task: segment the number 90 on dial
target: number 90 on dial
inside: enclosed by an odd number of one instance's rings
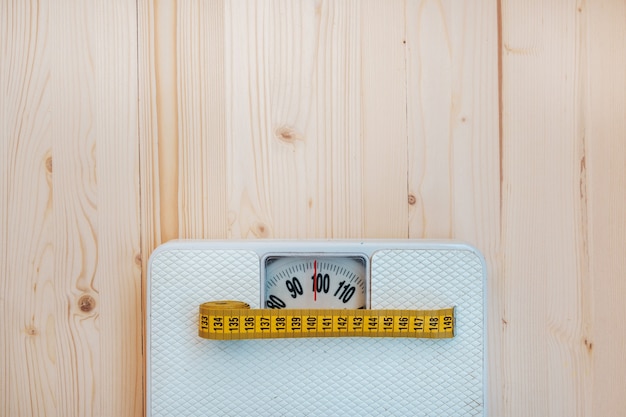
[[[261,287],[262,291],[262,304],[264,308],[277,309],[362,309],[369,308],[369,289],[368,258],[363,255],[293,255],[269,255],[264,257],[262,261]]]

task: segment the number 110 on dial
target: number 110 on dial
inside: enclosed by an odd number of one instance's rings
[[[360,255],[303,255],[272,255],[264,257],[263,263],[262,286],[263,288],[262,300],[264,308],[280,309],[284,308],[295,309],[363,309],[368,307],[367,257]]]

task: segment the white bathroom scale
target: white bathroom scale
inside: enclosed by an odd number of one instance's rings
[[[146,292],[147,416],[188,416],[486,416],[485,286],[486,270],[484,259],[475,248],[459,242],[408,240],[180,240],[159,246],[150,257]],[[200,304],[226,300],[248,306],[251,311],[212,318],[210,327],[199,313]],[[250,315],[273,317],[272,332],[245,332],[248,319]],[[333,331],[305,334],[308,325],[322,330],[327,316]],[[425,317],[424,332],[410,333],[422,313]],[[210,329],[220,340],[207,339],[201,329]],[[432,311],[453,311],[454,321],[448,312],[438,318]],[[341,328],[349,312],[354,323]]]

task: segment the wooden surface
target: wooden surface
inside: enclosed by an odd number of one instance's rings
[[[623,0],[571,1],[356,1],[117,0],[113,1],[0,0],[0,416],[135,416],[144,414],[144,370],[142,294],[148,257],[156,245],[174,238],[455,238],[472,243],[483,252],[488,262],[489,362],[488,405],[492,416],[621,416],[626,408],[626,325],[626,36],[626,4]]]

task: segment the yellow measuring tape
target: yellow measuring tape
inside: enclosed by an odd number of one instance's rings
[[[248,304],[237,301],[215,301],[201,304],[199,308],[199,336],[206,339],[219,340],[321,337],[395,337],[440,339],[453,337],[455,324],[454,308],[434,310],[375,310],[353,309],[349,310],[333,309],[251,309]]]

